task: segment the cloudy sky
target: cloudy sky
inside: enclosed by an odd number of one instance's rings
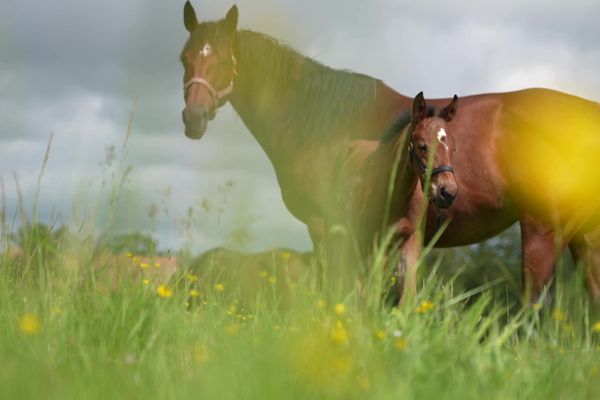
[[[123,189],[117,219],[119,229],[153,231],[163,248],[175,248],[189,241],[196,252],[224,243],[236,242],[240,232],[248,233],[247,248],[256,250],[277,246],[307,249],[311,246],[305,228],[285,210],[270,162],[228,104],[198,142],[184,137],[180,115],[183,105],[181,86],[182,69],[177,58],[187,35],[182,22],[183,1],[137,0],[92,2],[69,0],[37,1],[3,0],[0,4],[0,171],[11,217],[18,203],[15,179],[30,211],[44,154],[51,132],[55,135],[40,190],[40,218],[48,222],[57,216],[64,223],[93,217],[104,220],[111,174],[118,173],[123,143],[132,109],[133,121],[126,159],[120,168],[134,167]],[[428,1],[373,0],[237,0],[241,27],[263,32],[330,66],[354,70],[379,78],[409,97],[423,89],[427,98],[544,86],[600,101],[600,6],[599,0],[482,1],[478,0]],[[222,18],[232,3],[216,0],[194,0],[199,20]],[[109,165],[105,162],[111,145],[117,158]],[[153,219],[147,216],[152,204],[156,205]]]

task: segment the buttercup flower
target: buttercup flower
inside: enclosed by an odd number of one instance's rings
[[[37,335],[41,330],[41,322],[37,316],[32,314],[24,314],[19,321],[19,328],[22,333],[26,335]]]
[[[157,290],[157,294],[162,298],[170,298],[172,295],[173,294],[172,289],[167,286],[163,284],[162,284],[158,286]]]

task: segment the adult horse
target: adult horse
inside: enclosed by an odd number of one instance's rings
[[[324,235],[324,225],[335,162],[347,143],[356,139],[377,140],[397,114],[410,109],[412,101],[374,78],[352,72],[333,70],[297,53],[268,36],[247,30],[237,30],[237,9],[234,5],[223,20],[198,24],[194,8],[187,2],[184,9],[184,24],[190,35],[180,56],[184,67],[184,96],[186,105],[183,114],[186,136],[195,139],[200,138],[219,107],[229,101],[268,156],[274,167],[286,207],[297,218],[307,224],[313,243],[318,243]],[[597,129],[600,125],[600,108],[597,103],[550,90],[531,89],[516,92],[478,95],[461,98],[461,113],[450,124],[456,145],[454,163],[460,194],[447,214],[451,221],[437,246],[459,246],[478,242],[498,234],[518,220],[521,224],[523,257],[523,278],[533,295],[537,296],[552,277],[557,252],[569,242],[593,259],[598,241],[592,234],[595,224],[585,224],[596,212],[591,201],[586,216],[581,216],[577,224],[569,224],[569,213],[556,217],[569,208],[566,196],[557,200],[550,189],[550,199],[542,199],[543,207],[538,207],[539,198],[531,194],[527,181],[520,178],[519,171],[531,170],[535,181],[544,182],[545,163],[529,164],[539,143],[555,149],[552,143],[572,129],[573,121],[583,115],[587,126]],[[600,268],[588,267],[588,289],[600,288]],[[436,225],[435,212],[427,216],[426,240],[432,237]],[[511,154],[521,141],[528,144],[528,152],[514,160]],[[561,163],[569,175],[585,175],[586,168],[572,168],[568,161]],[[444,107],[451,99],[441,99],[428,102],[435,107]],[[593,157],[598,153],[596,142],[585,150]],[[546,180],[546,189],[555,187],[551,180]],[[600,291],[589,291],[600,298]],[[600,188],[594,181],[592,187]]]

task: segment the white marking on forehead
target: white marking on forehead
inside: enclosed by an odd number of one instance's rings
[[[202,49],[202,50],[199,51],[199,55],[200,55],[203,57],[208,57],[212,52],[212,48],[210,44],[209,43],[205,43],[205,44]]]
[[[437,133],[437,139],[440,143],[444,145],[447,150],[448,150],[448,147],[446,143],[445,142],[447,135],[446,131],[442,128],[440,128],[440,129]]]

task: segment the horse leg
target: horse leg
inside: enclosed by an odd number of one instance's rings
[[[583,242],[580,246],[582,249],[580,256],[585,263],[586,281],[586,288],[590,299],[595,306],[600,306],[600,230],[593,233],[586,234]]]
[[[523,299],[525,304],[537,301],[542,293],[544,289],[550,289],[548,286],[554,275],[555,263],[558,255],[564,247],[564,245],[557,247],[555,231],[547,225],[536,220],[528,215],[522,215],[520,220],[522,243],[522,269]],[[551,301],[550,292],[546,301]]]
[[[310,238],[313,244],[313,259],[315,263],[317,275],[317,286],[321,288],[323,287],[324,273],[324,268],[323,264],[325,247],[326,231],[324,218],[314,216],[308,218],[306,222]]]

